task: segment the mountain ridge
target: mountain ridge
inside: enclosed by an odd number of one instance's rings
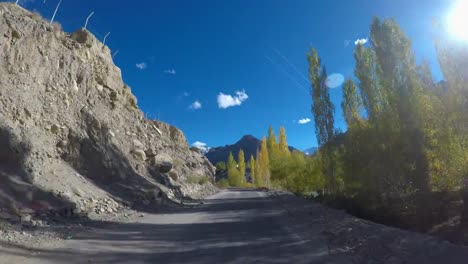
[[[238,154],[241,148],[244,152],[245,158],[246,160],[250,159],[251,154],[256,158],[257,149],[259,149],[261,145],[261,140],[252,135],[248,134],[243,136],[234,144],[216,147],[212,147],[205,155],[208,159],[214,165],[219,162],[226,162],[228,158],[230,152],[232,152],[235,159],[237,160]],[[289,151],[300,151],[293,147],[289,146]]]

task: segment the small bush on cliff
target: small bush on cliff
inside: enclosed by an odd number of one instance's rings
[[[204,185],[210,182],[209,178],[207,176],[203,176],[199,178],[198,183],[198,184],[203,185]]]

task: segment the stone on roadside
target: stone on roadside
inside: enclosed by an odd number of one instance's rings
[[[21,221],[21,223],[27,223],[31,222],[32,218],[31,215],[27,214],[28,215],[21,215],[20,219]]]

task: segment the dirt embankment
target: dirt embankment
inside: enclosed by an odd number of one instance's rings
[[[208,160],[197,152],[189,150],[184,134],[178,129],[165,123],[146,119],[128,85],[123,83],[120,70],[113,62],[110,49],[99,41],[89,32],[81,29],[72,34],[68,34],[19,6],[9,3],[0,3],[0,183],[0,219],[28,223],[50,214],[60,217],[79,215],[95,215],[114,214],[127,208],[137,208],[141,210],[154,210],[164,204],[200,198],[217,191],[211,183],[202,185],[194,183],[193,178],[208,177],[212,182],[215,170]]]

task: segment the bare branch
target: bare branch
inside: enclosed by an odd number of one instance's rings
[[[109,31],[105,36],[103,42],[103,46],[105,46],[105,43],[107,38],[110,33]]]
[[[53,23],[54,19],[59,8],[61,4],[62,0],[59,0],[58,4],[55,10],[50,23],[51,25]]]
[[[85,31],[86,30],[89,19],[94,15],[94,11],[92,11],[92,13],[87,17],[84,27]]]
[[[19,0],[16,0],[15,4],[18,5]]]
[[[118,49],[115,53],[114,51],[114,54],[111,56],[114,57],[119,53],[119,50]]]

